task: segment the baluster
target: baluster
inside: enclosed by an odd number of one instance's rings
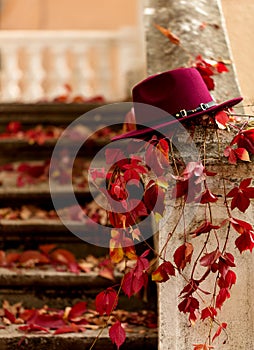
[[[42,85],[45,74],[42,64],[42,48],[37,45],[31,44],[25,48],[25,66],[23,78],[23,85],[22,100],[25,102],[37,102],[41,100],[45,97],[44,92]]]
[[[98,42],[96,50],[96,66],[97,86],[96,91],[103,96],[108,100],[116,100],[117,96],[114,95],[113,91],[114,81],[114,77],[111,60],[112,58],[113,47],[112,42],[109,41],[105,42]]]
[[[1,95],[0,99],[4,102],[17,102],[20,98],[20,88],[19,83],[22,73],[19,67],[18,60],[18,46],[8,46],[1,47]]]
[[[58,46],[56,41],[55,47],[51,46],[50,48],[50,58],[48,74],[47,83],[47,97],[51,100],[57,97],[64,95],[68,92],[66,88],[66,84],[69,84],[70,70],[67,61],[66,50],[66,46]]]
[[[134,34],[131,28],[126,27],[122,29],[119,36],[118,45],[118,70],[116,82],[118,91],[118,98],[123,99],[131,95],[131,87],[144,78],[145,74],[145,58],[144,49],[141,43],[141,38],[139,38],[139,33]]]
[[[89,61],[89,51],[88,47],[84,47],[83,43],[81,43],[80,46],[76,46],[72,48],[73,59],[72,82],[73,93],[73,97],[78,96],[82,96],[86,98],[90,97],[94,94],[94,90],[92,84],[94,77],[94,72]]]

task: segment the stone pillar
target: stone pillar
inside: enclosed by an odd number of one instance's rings
[[[158,24],[169,29],[180,38],[183,47],[194,56],[201,55],[206,58],[215,59],[232,60],[230,49],[220,2],[220,0],[195,0],[191,1],[181,0],[144,0],[144,16],[146,37],[147,61],[147,65],[148,75],[154,74],[164,70],[168,70],[184,66],[188,66],[189,59],[188,54],[179,47],[173,44],[165,37],[154,27],[154,23]],[[223,84],[219,84],[215,92],[214,96],[218,101],[226,99],[230,96],[240,96],[239,87],[233,65],[230,65],[230,73],[223,75]],[[208,24],[202,31],[199,26],[205,23]]]
[[[154,27],[154,23],[169,29],[180,38],[182,46],[195,56],[200,54],[205,58],[232,60],[229,44],[227,38],[221,6],[219,0],[144,0],[144,16],[146,36],[147,60],[148,75],[180,67],[188,66],[189,57],[183,49],[173,44]],[[224,350],[254,350],[254,298],[253,255],[246,251],[241,255],[237,253],[233,242],[230,249],[236,256],[236,262],[237,284],[232,287],[230,299],[225,302],[220,319],[228,323],[228,332],[229,338],[224,345],[220,338],[217,349]],[[203,327],[195,326],[190,328],[186,315],[180,314],[176,305],[180,302],[179,295],[184,283],[177,278],[172,278],[168,281],[158,285],[159,297],[159,350],[180,350],[193,349],[193,344],[202,342],[207,335],[203,331]],[[216,76],[216,88],[213,94],[217,101],[222,101],[241,95],[233,63],[229,67],[230,72]],[[244,178],[253,176],[253,164],[245,165],[231,166],[226,163],[224,165],[215,160],[213,167],[219,171],[222,165],[227,176],[235,179],[239,183]],[[159,250],[164,244],[168,233],[174,225],[176,215],[170,215],[167,225],[162,227],[159,233]],[[182,244],[183,235],[179,231],[179,236],[174,238],[173,244],[175,249]],[[222,221],[224,205],[214,213],[215,220]],[[253,224],[253,206],[246,214],[245,220]],[[197,227],[200,219],[198,212],[192,221],[193,227]],[[167,252],[168,258],[172,261],[172,252],[170,246]],[[218,189],[221,184],[214,182],[211,187]],[[203,23],[208,23],[202,31],[199,27]],[[211,136],[209,143],[213,143]]]

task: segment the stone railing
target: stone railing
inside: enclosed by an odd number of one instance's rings
[[[10,30],[0,31],[0,43],[1,71],[0,80],[1,84],[0,97],[0,102],[28,102],[51,101],[58,97],[67,95],[72,97],[81,96],[87,99],[100,94],[107,100],[116,101],[128,97],[130,85],[136,82],[130,80],[142,78],[144,67],[144,57],[140,43],[142,39],[133,28],[124,28],[116,31],[72,31]]]

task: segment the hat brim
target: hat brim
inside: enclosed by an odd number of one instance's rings
[[[127,138],[141,138],[148,135],[157,130],[159,131],[163,128],[173,124],[195,118],[195,117],[220,111],[224,109],[230,108],[239,103],[244,99],[242,97],[238,97],[224,102],[220,104],[213,106],[206,110],[203,110],[181,118],[176,118],[172,120],[172,115],[170,121],[166,122],[150,127],[145,127],[142,129],[134,130],[124,134],[118,135],[112,138],[111,140],[114,141]]]

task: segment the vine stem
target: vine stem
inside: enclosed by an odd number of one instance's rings
[[[196,259],[193,265],[192,271],[191,274],[191,279],[193,279],[194,274],[199,260],[204,251],[205,250],[210,238],[210,231],[207,235],[206,239],[203,246]],[[204,138],[203,147],[203,165],[205,169],[206,163],[206,149],[207,131],[207,123],[206,125]],[[209,203],[207,203],[208,211],[209,209],[210,222],[212,222],[212,215],[211,204]],[[205,189],[209,189],[208,188],[206,180],[203,181]],[[204,276],[206,276],[207,272],[205,272]],[[203,277],[201,277],[201,281]]]
[[[123,279],[123,277],[120,284],[120,285],[117,292],[117,295],[112,306],[110,313],[104,323],[101,329],[98,333],[96,337],[89,348],[89,350],[92,350],[94,346],[100,337],[104,330],[108,325],[108,323],[113,311],[116,306],[118,298],[122,289]],[[125,261],[125,271],[124,276],[126,273],[126,269],[127,267],[126,263],[126,259]]]
[[[178,219],[175,225],[174,226],[172,231],[168,233],[168,235],[166,241],[161,249],[160,253],[159,251],[159,256],[162,256],[163,250],[164,252],[164,258],[165,260],[166,250],[167,246],[169,242],[176,230],[178,226],[184,212],[185,203],[185,201],[183,205],[181,205],[181,211]],[[181,201],[182,203],[182,200]]]
[[[225,205],[229,220],[231,218],[232,218],[231,212],[228,204],[227,197],[226,183],[225,178],[224,169],[222,166],[222,179],[223,187],[224,201],[224,205]],[[224,245],[222,251],[222,253],[225,252],[229,238],[231,225],[230,226],[230,222],[229,222],[227,230],[227,233],[225,239]],[[216,130],[216,134],[218,143],[219,150],[220,150],[220,141],[218,133],[218,130]],[[221,154],[219,151],[219,160],[221,161]]]
[[[185,200],[184,202],[182,198],[181,201],[181,206],[182,210],[181,211],[178,219],[171,232],[169,232],[167,237],[166,241],[158,254],[161,259],[164,260],[166,259],[166,249],[169,242],[176,230],[179,224],[181,219],[183,216],[185,205]],[[173,147],[172,139],[171,137],[169,141],[170,145],[170,150],[172,157],[173,162],[176,174],[177,174],[178,177],[180,175],[179,170],[177,166],[175,155]],[[162,256],[164,250],[164,254],[162,258]]]

